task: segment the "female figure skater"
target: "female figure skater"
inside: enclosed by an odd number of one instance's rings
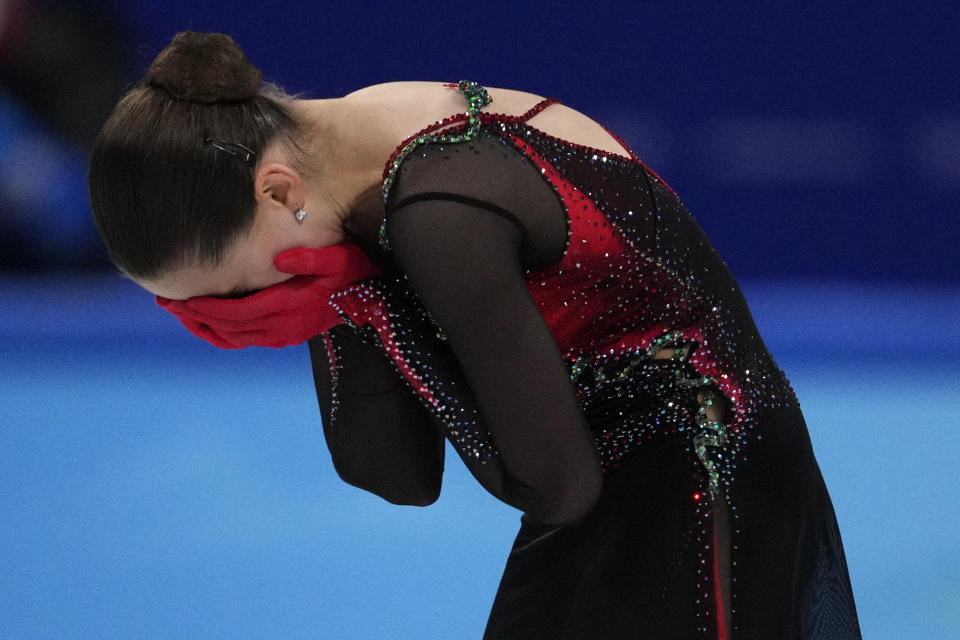
[[[427,505],[439,495],[445,437],[486,490],[524,512],[486,630],[485,638],[603,639],[647,638],[852,639],[860,634],[839,532],[794,392],[761,340],[740,289],[676,194],[606,128],[552,99],[470,83],[401,82],[369,87],[335,100],[295,100],[268,86],[228,36],[185,32],[161,52],[141,84],[120,101],[101,133],[90,164],[90,192],[97,225],[114,262],[196,334],[224,348],[309,342],[326,438],[337,470],[345,480],[396,503]]]

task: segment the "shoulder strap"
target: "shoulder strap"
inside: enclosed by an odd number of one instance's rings
[[[561,102],[554,97],[549,97],[543,99],[518,118],[519,122],[525,122],[541,112],[546,108],[553,104],[558,104]]]

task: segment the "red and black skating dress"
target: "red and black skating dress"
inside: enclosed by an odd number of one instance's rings
[[[521,117],[479,111],[489,100],[482,86],[461,82],[470,109],[427,128],[400,146],[384,173],[386,212],[381,237],[395,270],[340,291],[331,302],[348,323],[310,341],[326,437],[338,471],[348,481],[400,503],[424,504],[435,498],[443,463],[442,436],[449,440],[481,484],[508,503],[526,486],[544,486],[567,473],[576,438],[589,437],[605,475],[599,501],[577,525],[551,526],[526,515],[508,561],[487,627],[485,638],[604,639],[647,638],[854,639],[860,632],[837,523],[794,392],[766,349],[736,281],[675,193],[639,159],[583,147],[540,132],[526,121],[556,101],[546,100]]]

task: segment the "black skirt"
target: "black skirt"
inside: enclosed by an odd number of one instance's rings
[[[757,421],[762,437],[753,442],[739,464],[726,497],[713,500],[701,493],[702,471],[689,449],[686,433],[669,431],[647,439],[617,467],[608,470],[599,504],[582,522],[573,526],[545,526],[524,517],[501,582],[484,637],[490,640],[678,638],[844,640],[861,638],[837,522],[799,408],[767,410]]]

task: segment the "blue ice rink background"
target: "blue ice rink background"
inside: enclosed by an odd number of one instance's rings
[[[0,283],[3,306],[17,311],[0,319],[0,549],[0,637],[23,639],[79,638],[100,640],[138,638],[478,639],[518,522],[518,513],[487,496],[449,454],[443,496],[429,508],[396,507],[338,481],[324,446],[306,349],[219,351],[193,338],[140,291],[116,276],[75,280],[7,279]],[[957,375],[960,370],[960,289],[946,286],[869,286],[822,282],[747,282],[744,287],[768,344],[798,393],[840,523],[865,638],[951,640],[960,635],[960,553],[956,466],[958,452]]]

